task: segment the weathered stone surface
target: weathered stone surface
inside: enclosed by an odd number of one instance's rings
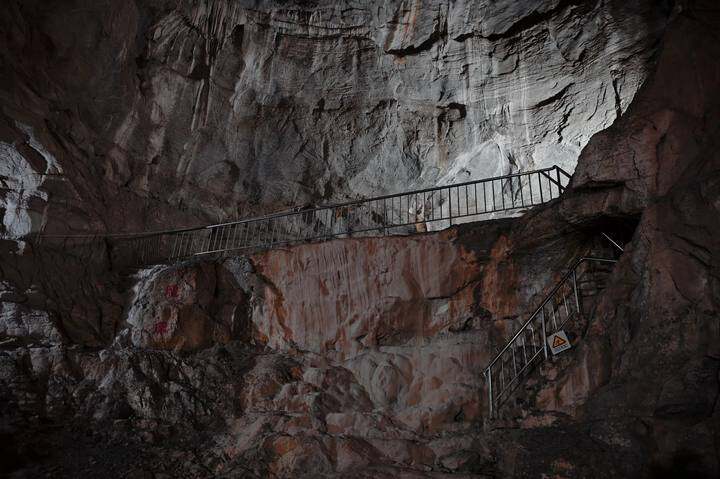
[[[718,311],[720,307],[720,287],[716,254],[720,249],[719,237],[720,187],[717,126],[720,115],[720,69],[709,60],[720,54],[715,38],[720,24],[720,11],[709,1],[685,6],[668,35],[654,76],[642,89],[627,112],[612,128],[595,136],[581,156],[573,182],[575,189],[560,205],[563,216],[577,225],[595,222],[600,215],[637,215],[641,217],[633,238],[604,293],[583,342],[560,369],[546,376],[550,380],[525,406],[526,410],[540,409],[563,419],[544,430],[558,437],[570,434],[580,443],[591,437],[599,449],[609,448],[620,458],[624,457],[625,476],[663,477],[669,475],[712,477],[720,473],[720,460],[716,449],[720,420],[718,409],[720,361]],[[566,454],[564,460],[591,470],[580,455]],[[511,439],[527,446],[531,444],[533,433]],[[552,454],[535,464],[547,469]],[[576,469],[577,477],[585,474]]]
[[[477,346],[497,343],[514,328],[518,318],[501,316],[543,293],[532,285],[531,278],[546,274],[549,288],[564,263],[582,247],[583,234],[571,235],[562,240],[569,252],[554,248],[523,251],[524,243],[516,244],[512,219],[411,237],[367,238],[320,243],[259,254],[246,260],[232,258],[221,261],[191,262],[139,272],[125,320],[112,347],[93,352],[13,345],[8,351],[8,378],[28,378],[8,383],[8,393],[24,412],[58,420],[84,414],[97,421],[132,420],[143,442],[156,443],[155,431],[136,422],[150,420],[178,428],[187,420],[215,429],[217,445],[205,449],[211,462],[223,454],[231,460],[218,471],[232,471],[251,466],[260,473],[289,477],[308,472],[347,475],[362,467],[369,476],[389,477],[402,471],[420,478],[444,471],[468,471],[478,459],[475,435],[485,410],[479,371],[489,359],[493,348]],[[360,341],[346,333],[354,327],[366,338]],[[504,292],[511,283],[521,295]],[[452,447],[436,441],[446,436]]]
[[[227,270],[220,270],[211,264],[201,264],[162,269],[158,267],[140,271],[127,317],[129,341],[134,347],[168,349],[183,351],[205,348],[213,344],[222,344],[247,334],[248,320],[246,295]]]
[[[557,164],[572,171],[580,151],[592,134],[610,125],[625,110],[644,79],[670,10],[651,2],[511,2],[414,0],[399,2],[240,2],[236,1],[166,2],[42,2],[36,0],[8,5],[0,18],[3,39],[0,132],[3,236],[18,237],[30,231],[127,231],[221,219],[303,204],[331,201]]]
[[[104,248],[94,262],[52,244],[43,250],[16,241],[0,241],[0,453],[2,470],[30,476],[223,477],[715,477],[719,474],[720,360],[718,241],[720,202],[717,127],[720,123],[719,12],[711,2],[680,3],[659,51],[657,70],[613,128],[595,136],[581,155],[571,190],[560,200],[518,219],[471,225],[411,237],[359,238],[301,246],[248,257],[189,262],[142,272],[132,288],[114,270]],[[399,163],[377,167],[382,155],[355,161],[369,151],[394,152],[394,139],[383,138],[376,148],[363,146],[371,134],[403,131],[401,162],[417,149],[423,181],[442,181],[470,140],[464,134],[501,136],[522,125],[505,89],[519,89],[515,72],[541,72],[561,90],[565,69],[537,70],[536,54],[564,55],[562,66],[608,83],[600,59],[639,50],[638,65],[652,53],[644,46],[657,19],[642,7],[568,2],[470,4],[401,3],[342,11],[342,5],[284,3],[254,10],[223,2],[148,7],[137,3],[33,17],[35,4],[13,5],[1,16],[15,52],[18,44],[60,57],[55,77],[37,74],[37,86],[3,98],[2,137],[37,171],[48,166],[37,144],[49,151],[67,177],[26,188],[33,198],[52,182],[68,201],[31,206],[13,186],[13,203],[46,210],[45,220],[16,210],[15,233],[40,220],[81,229],[110,226],[131,209],[137,226],[189,218],[218,200],[272,205],[378,191],[414,177]],[[586,252],[600,231],[633,235],[590,315],[579,324],[573,349],[535,370],[495,421],[487,421],[482,368],[575,258]],[[517,161],[542,158],[535,135],[553,131],[552,115],[573,111],[559,146],[614,118],[613,97],[598,102],[599,119],[576,121],[596,90],[580,81],[527,114],[529,146]],[[245,141],[252,135],[256,155],[242,163],[250,178],[273,174],[273,183],[240,187],[211,168],[233,127]],[[99,70],[92,70],[75,52],[91,48],[61,22],[75,17],[94,19],[85,31],[90,39],[104,30],[110,38],[97,51]],[[108,102],[78,101],[76,109],[62,111],[68,77],[83,71],[119,71],[119,76],[88,75],[87,90]],[[468,45],[491,48],[466,68],[494,59],[482,86],[462,90],[447,71],[481,54]],[[331,124],[341,129],[326,133],[329,166],[313,170],[311,131]],[[143,99],[121,85],[135,82],[118,63],[139,59]],[[446,140],[429,142],[425,120],[437,114],[437,125],[452,124]],[[359,113],[376,94],[386,99],[382,119]],[[447,170],[428,174],[444,141],[448,144]],[[13,74],[42,71],[44,62],[11,63]],[[152,31],[143,54],[130,32]],[[372,183],[362,176],[391,169],[398,173]],[[104,181],[75,181],[104,166]],[[494,71],[515,58],[522,60],[505,77]],[[123,134],[108,142],[92,140],[118,134],[115,123],[127,120]],[[619,82],[621,112],[632,94]],[[193,203],[187,211],[163,209],[181,200]],[[340,82],[331,82],[335,65],[346,67]],[[243,29],[218,20],[244,18]],[[175,194],[158,196],[163,180]],[[122,207],[101,202],[115,193]],[[569,34],[574,21],[583,26],[578,37]],[[44,127],[36,123],[38,111],[50,118]],[[25,116],[5,101],[27,105]],[[308,110],[320,89],[327,94]],[[12,171],[29,171],[18,159]],[[146,215],[168,211],[163,221]],[[286,144],[267,132],[285,134]],[[627,67],[625,79],[641,71]],[[248,78],[264,79],[249,89]],[[558,51],[546,49],[551,36]]]
[[[42,310],[33,310],[24,305],[12,302],[0,302],[0,337],[4,337],[8,340],[19,338],[33,340],[46,343],[55,344],[61,343],[63,339],[62,335],[58,329],[50,313]]]

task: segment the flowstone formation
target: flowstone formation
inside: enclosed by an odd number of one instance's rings
[[[303,94],[285,95],[294,68],[269,67],[292,52],[311,56],[318,36],[331,45],[334,56],[356,51],[339,42],[352,38],[361,46],[370,37],[390,63],[401,71],[424,59],[447,64],[452,43],[514,44],[536,29],[536,48],[562,19],[577,18],[576,36],[564,35],[589,48],[572,63],[592,79],[608,75],[588,58],[611,45],[628,45],[610,31],[608,25],[669,23],[658,44],[625,61],[642,62],[656,54],[648,77],[631,100],[620,100],[620,117],[609,114],[610,127],[593,135],[582,150],[571,183],[561,198],[514,218],[467,224],[416,235],[341,239],[222,258],[204,258],[128,271],[104,248],[82,251],[82,245],[64,250],[7,238],[0,242],[0,471],[13,477],[222,477],[453,478],[717,477],[720,472],[720,265],[717,258],[720,250],[720,63],[720,9],[710,0],[644,7],[574,2],[526,4],[359,4],[352,7],[303,2],[244,8],[241,3],[113,4],[109,11],[81,10],[92,19],[114,14],[105,42],[140,42],[121,34],[130,25],[153,33],[146,45],[166,45],[164,58],[188,65],[204,50],[209,32],[229,32],[243,53],[242,78],[249,65],[267,65],[264,101],[283,102],[286,114]],[[213,155],[189,154],[177,141],[206,146],[226,134],[232,119],[194,130],[187,123],[223,117],[210,80],[205,94],[194,97],[177,86],[194,76],[198,87],[220,69],[221,43],[208,42],[213,61],[208,73],[200,63],[163,88],[146,89],[147,106],[118,90],[89,115],[65,112],[67,122],[57,122],[57,110],[42,127],[33,120],[42,110],[27,109],[23,130],[8,119],[3,135],[25,131],[24,141],[3,141],[49,170],[38,190],[52,184],[58,188],[7,236],[20,234],[40,221],[52,229],[67,220],[70,229],[110,226],[132,212],[139,227],[154,224],[149,211],[169,213],[162,221],[200,219],[215,208],[201,190],[197,173],[180,185],[163,152],[156,165],[143,163],[142,108],[152,109],[154,94],[205,107],[200,117],[188,106],[183,120],[170,114],[159,152],[173,144],[191,170]],[[610,253],[603,232],[618,240],[624,250],[571,336],[574,347],[536,367],[492,418],[482,370],[580,255]],[[102,120],[110,133],[119,110],[136,111],[125,139],[135,152],[99,153],[111,144],[99,140],[94,164],[81,152],[98,132],[77,125]],[[246,21],[240,31],[232,23],[197,20],[241,18],[265,18],[253,24],[279,43],[263,58],[256,33]],[[582,110],[585,92],[577,82],[544,108],[563,105]],[[129,181],[119,187],[114,174],[91,178],[86,171],[127,160]],[[257,142],[283,145],[278,132],[309,127],[289,116]],[[343,81],[355,81],[354,71],[371,72],[360,54],[344,61]],[[105,58],[101,42],[97,61],[112,65],[119,58],[137,59],[130,47]],[[389,86],[376,80],[372,88],[346,87],[345,95],[374,95]],[[351,181],[329,195],[313,186],[315,199],[358,192]],[[328,148],[362,138],[359,128],[328,141]],[[463,124],[470,125],[474,107],[457,100],[458,85],[443,91],[466,108]],[[151,79],[165,64],[140,61],[135,64]],[[157,177],[144,173],[157,165],[172,191],[161,192]],[[28,43],[43,51],[53,40],[32,34]],[[184,194],[198,203],[185,210],[170,205]],[[8,104],[21,96],[2,97],[6,120],[19,112]],[[582,116],[569,123],[577,134],[594,121]],[[49,95],[62,89],[33,87],[21,95]],[[338,31],[328,18],[365,25]],[[266,207],[283,204],[282,196],[253,199]],[[61,134],[48,134],[60,124],[72,129],[73,143]],[[35,10],[13,4],[4,19]],[[312,125],[322,125],[331,103],[325,103]],[[458,135],[446,143],[457,149],[471,140]],[[257,156],[247,174],[272,163]],[[428,67],[408,75],[410,79],[439,73]],[[544,128],[537,116],[528,116],[532,132]],[[538,155],[539,143],[525,142],[527,155]],[[17,74],[30,63],[8,62],[4,61]],[[414,118],[422,122],[424,102],[420,97]],[[256,191],[279,195],[269,182]],[[75,52],[82,41],[53,51]],[[13,178],[31,178],[22,165]],[[393,123],[388,132],[404,131],[402,123]],[[55,24],[51,14],[36,26]],[[282,195],[296,195],[286,182]],[[319,62],[314,78],[325,78]],[[358,22],[369,10],[372,22]],[[216,194],[228,200],[229,188]]]
[[[211,1],[45,2],[9,2],[0,18],[4,47],[0,53],[3,71],[0,135],[0,172],[8,190],[0,200],[4,235],[13,238],[44,228],[46,232],[136,231],[151,228],[194,225],[279,210],[295,205],[326,203],[559,164],[572,173],[580,151],[592,134],[608,126],[626,109],[647,74],[671,9],[654,1],[625,2],[525,1],[355,1],[275,2]]]

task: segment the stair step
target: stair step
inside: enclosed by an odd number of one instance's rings
[[[538,317],[547,317],[549,307],[553,319],[560,311],[560,321],[564,323],[569,320],[569,326],[563,326],[571,342],[577,342],[580,338],[573,333],[573,326],[582,327],[584,323],[574,312],[567,320],[562,317],[563,308],[574,303],[573,295],[577,294],[581,299],[596,297],[608,287],[610,274],[615,265],[585,258],[575,263],[574,276],[565,280],[554,289],[550,296],[546,298],[542,310],[546,315],[538,316],[536,311],[524,324],[522,328],[531,328],[530,323]],[[522,385],[527,379],[528,373],[534,369],[536,364],[542,364],[546,356],[538,349],[529,348],[527,359],[534,359],[529,364],[516,338],[522,337],[518,331],[514,337],[495,358],[485,370],[486,377],[494,387],[489,390],[491,416],[512,395],[514,390]],[[589,301],[581,305],[579,317],[592,308]],[[559,324],[545,322],[549,325],[548,334]],[[533,337],[540,324],[534,322]],[[560,290],[560,286],[571,289],[567,298],[567,289]],[[542,349],[544,345],[539,343],[538,347]],[[526,329],[523,334],[532,330]]]

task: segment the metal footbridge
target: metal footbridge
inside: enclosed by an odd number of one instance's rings
[[[458,223],[486,220],[516,214],[559,197],[569,183],[570,175],[557,165],[553,167],[501,176],[318,207],[298,207],[285,212],[198,227],[139,233],[117,233],[93,235],[38,235],[32,238],[36,244],[54,244],[66,251],[72,246],[102,242],[112,255],[137,266],[155,264],[208,255],[245,254],[286,245],[337,238],[394,234],[405,234],[442,229]]]

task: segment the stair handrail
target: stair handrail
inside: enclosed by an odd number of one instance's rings
[[[577,269],[582,263],[591,261],[609,263],[616,263],[617,259],[604,258],[592,256],[582,256],[573,263],[567,272],[544,298],[540,305],[536,308],[530,316],[510,339],[506,341],[505,346],[497,353],[493,359],[484,369],[483,374],[488,385],[488,398],[490,417],[494,416],[495,410],[495,401],[492,388],[492,368],[524,333],[530,328],[533,322],[544,309],[549,302],[552,301],[556,294],[567,282],[571,278],[573,278],[573,288],[578,312],[580,309],[579,298],[577,290]],[[540,316],[542,333],[542,353],[547,360],[548,354],[547,339],[548,335],[544,314]],[[511,383],[523,374],[525,370],[535,358],[534,356],[519,373],[509,381]],[[555,329],[560,330],[569,317]],[[511,386],[509,386],[499,393],[498,397],[506,391]],[[551,334],[557,332],[552,330]]]

